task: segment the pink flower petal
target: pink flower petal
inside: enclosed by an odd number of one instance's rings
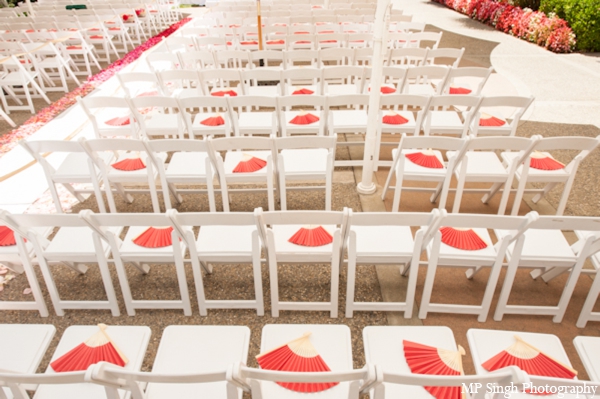
[[[28,287],[29,288],[25,288],[23,292],[24,295],[28,295],[32,293],[32,289]]]

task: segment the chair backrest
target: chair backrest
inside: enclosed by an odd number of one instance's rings
[[[315,67],[318,65],[319,55],[319,50],[293,50],[289,51],[283,50],[285,67],[288,68],[296,66],[296,62],[304,63],[308,63],[310,66]]]
[[[268,150],[274,152],[273,142],[271,138],[265,137],[253,137],[243,136],[241,137],[233,137],[217,138],[215,139],[209,138],[209,145],[212,150],[216,152],[238,150]],[[274,160],[277,157],[273,157]]]
[[[227,212],[182,212],[178,212],[174,209],[170,209],[166,214],[170,220],[171,226],[183,237],[188,236],[193,227],[212,226],[256,226],[255,212],[237,212],[233,213]]]
[[[202,70],[206,68],[214,68],[216,65],[215,56],[213,52],[205,49],[206,50],[190,51],[182,52],[178,53],[178,54],[182,68],[187,69],[191,69]]]
[[[18,142],[42,167],[48,179],[52,176],[56,170],[46,158],[45,154],[52,153],[71,153],[86,152],[78,141],[54,140],[22,140]]]
[[[343,66],[349,66],[353,65],[354,61],[354,55],[355,51],[352,49],[343,47],[341,48],[328,48],[319,50],[319,65],[322,67],[330,65]]]
[[[158,79],[162,87],[164,93],[175,93],[179,89],[197,89],[199,95],[204,95],[200,77],[197,70],[186,70],[174,69],[172,70],[163,70],[157,73]]]
[[[530,138],[524,137],[500,137],[496,136],[494,137],[472,137],[470,138],[467,151],[479,150],[490,151],[499,150],[522,151],[528,154],[532,151],[534,147],[541,137],[539,136],[534,136]]]
[[[221,50],[214,53],[217,63],[226,68],[236,68],[240,69],[245,67],[250,61],[250,54],[252,53],[244,50]]]
[[[266,96],[239,96],[227,98],[228,103],[230,108],[238,112],[250,112],[254,108],[277,108],[277,101],[276,97]]]
[[[572,167],[571,164],[575,161],[580,162],[588,156],[590,152],[600,145],[600,135],[594,138],[592,137],[575,137],[571,136],[567,137],[553,137],[541,138],[537,143],[533,151],[571,150],[581,151],[580,152],[566,168],[568,169]]]
[[[306,136],[284,137],[273,138],[275,150],[278,152],[285,149],[307,149],[322,148],[327,149],[330,151],[335,151],[337,138],[336,134],[331,136]]]
[[[77,215],[73,214],[11,214],[2,210],[0,213],[0,221],[22,237],[32,241],[36,240],[40,244],[40,249],[44,249],[46,241],[44,236],[40,235],[40,231],[48,231],[47,228],[64,227],[84,227],[88,226],[79,219]]]
[[[107,167],[104,160],[96,153],[103,152],[109,152],[124,151],[140,153],[139,152],[145,153],[147,152],[146,148],[141,140],[131,139],[112,138],[92,139],[87,140],[81,137],[79,141],[84,149],[93,160],[96,165],[103,171]]]
[[[86,381],[86,371],[76,371],[74,372],[52,373],[29,374],[17,373],[7,373],[5,372],[0,374],[0,387],[3,386],[8,387],[12,392],[12,396],[16,399],[27,399],[30,397],[26,390],[27,386],[42,384],[47,385],[78,384],[84,384]]]
[[[344,95],[334,95],[326,97],[327,101],[327,111],[329,112],[332,107],[341,108],[352,108],[357,110],[360,109],[366,110],[369,104],[369,94],[346,94]]]
[[[185,114],[190,116],[190,110],[197,109],[201,112],[227,112],[229,104],[225,97],[211,96],[200,96],[196,97],[179,98],[179,102],[180,110]]]
[[[260,60],[263,60],[265,67],[284,67],[284,54],[282,51],[274,50],[259,50],[249,52],[251,67],[258,67]]]
[[[479,96],[484,86],[494,70],[493,67],[486,68],[474,67],[464,67],[462,68],[452,68],[449,72],[445,85],[442,91],[442,94],[449,94],[450,87],[455,83],[455,79],[460,78],[471,78],[478,79],[477,87],[472,90],[469,94],[472,95]]]
[[[534,97],[508,96],[496,96],[494,97],[484,97],[480,105],[482,113],[489,110],[489,108],[499,108],[503,109],[508,108],[512,110],[512,115],[504,115],[504,117],[512,119],[510,123],[499,127],[499,129],[505,129],[508,127],[510,130],[510,135],[514,135],[521,117],[522,117],[534,100]],[[495,127],[479,126],[479,120],[475,119],[474,122],[475,132],[479,132],[481,130],[487,130],[492,131],[497,129]],[[495,112],[489,111],[492,115]]]
[[[434,65],[429,66],[422,66],[418,67],[408,68],[406,74],[405,87],[409,84],[427,84],[433,79],[437,79],[442,80],[442,86],[446,79],[450,68],[444,66]]]
[[[465,48],[458,49],[452,48],[434,48],[429,50],[425,59],[425,64],[439,64],[451,66],[453,68],[457,68],[465,52]],[[451,62],[446,62],[449,60]]]
[[[429,49],[430,48],[421,48],[403,47],[401,48],[396,48],[390,49],[387,61],[388,65],[403,65],[420,66],[424,65]]]
[[[143,72],[122,72],[117,74],[117,78],[122,88],[128,97],[132,97],[131,84],[148,83],[152,85],[156,90],[160,92],[162,90],[159,82],[157,77],[155,73]]]
[[[413,33],[411,36],[411,46],[413,46],[413,42],[417,47],[422,47],[423,42],[426,42],[428,47],[433,49],[437,49],[441,40],[443,32],[420,32],[418,33]]]
[[[425,117],[426,132],[431,125],[433,116],[433,112],[440,111],[449,111],[461,114],[463,123],[461,136],[464,137],[468,134],[471,127],[471,123],[476,117],[478,109],[479,110],[482,99],[481,97],[471,96],[441,95],[432,96],[428,107],[428,111]]]
[[[161,52],[156,51],[148,53],[145,58],[150,70],[154,72],[171,69],[175,69],[180,67],[180,61],[177,55],[173,53],[167,52]]]

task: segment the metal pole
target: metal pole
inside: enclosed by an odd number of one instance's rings
[[[369,100],[368,121],[365,142],[363,163],[362,178],[361,182],[357,186],[357,191],[361,194],[373,194],[376,190],[376,186],[373,182],[373,174],[375,161],[374,159],[377,142],[377,136],[381,121],[379,120],[380,100],[381,95],[380,90],[382,82],[383,58],[388,45],[384,39],[387,33],[389,17],[389,11],[391,0],[378,0],[375,17],[375,23],[373,31],[373,53]]]
[[[263,50],[263,41],[262,32],[261,9],[260,0],[257,0],[257,16],[258,34],[258,38],[259,50]],[[260,58],[259,62],[259,66],[264,66],[264,60]]]

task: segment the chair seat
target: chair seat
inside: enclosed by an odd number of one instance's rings
[[[252,96],[261,96],[276,97],[280,95],[279,85],[275,86],[246,86],[247,95]]]
[[[150,259],[157,258],[153,261],[164,261],[169,262],[173,257],[173,247],[170,245],[165,247],[153,248],[149,248],[135,244],[133,240],[149,228],[151,226],[130,226],[126,235],[121,244],[119,251],[122,258],[126,261],[135,261],[141,259],[145,262],[150,262]],[[180,247],[182,251],[182,255],[185,253],[186,249],[184,241],[180,241]],[[156,227],[167,227],[165,226],[153,226]]]
[[[240,362],[247,363],[250,332],[247,326],[204,326],[179,325],[165,327],[151,371],[162,374],[180,374],[203,373],[221,369],[225,370],[231,364]],[[190,384],[170,384],[148,383],[145,394],[147,399],[161,399],[170,397],[183,399],[200,397],[215,399],[226,399],[226,382]]]
[[[201,259],[210,259],[213,261],[228,261],[233,258],[245,258],[250,259],[252,254],[252,234],[257,230],[255,226],[201,226],[196,243],[196,248]]]
[[[494,152],[482,151],[471,151],[466,154],[468,160],[467,165],[466,176],[467,180],[473,182],[504,182],[509,174],[500,160]],[[448,151],[446,155],[449,159],[456,155],[457,151]],[[455,170],[455,176],[459,177],[462,161]]]
[[[136,170],[130,171],[126,171],[120,170],[108,165],[108,175],[110,180],[114,182],[131,182],[148,181],[148,175],[147,168]],[[125,159],[132,158],[139,156],[134,153],[120,152],[117,159],[110,164],[119,162]],[[156,153],[155,155],[160,161],[164,162],[169,154],[165,153]],[[154,177],[158,176],[158,172],[155,167],[153,170]]]
[[[413,235],[409,226],[353,226],[350,230],[356,233],[356,249],[357,261],[361,263],[361,258],[382,257],[388,257],[397,258],[398,264],[412,256],[414,245]]]
[[[61,227],[44,251],[46,260],[54,261],[95,262],[97,257],[93,239],[93,230],[87,227]],[[104,240],[99,240],[106,255],[109,253],[109,244]],[[121,233],[122,227],[111,227],[109,230],[117,236]]]
[[[238,151],[227,151],[224,162],[224,168],[225,174],[230,175],[243,177],[253,176],[260,177],[264,179],[267,175],[268,164],[269,162],[268,157],[273,154],[269,151],[250,151],[246,152]],[[234,173],[233,171],[245,155],[250,155],[261,159],[267,161],[267,165],[261,169],[253,172],[245,173]]]
[[[170,161],[166,169],[165,174],[168,181],[181,181],[206,180],[206,160],[209,156],[205,153],[191,152],[175,152],[172,156]]]
[[[183,99],[188,98],[201,96],[203,95],[201,89],[197,87],[198,88],[177,88],[172,91],[172,96],[179,99]]]
[[[240,112],[238,120],[238,125],[241,130],[248,129],[264,129],[269,131],[273,128],[275,116],[274,112]]]
[[[285,149],[280,152],[283,159],[286,178],[303,177],[310,175],[312,176],[320,174],[325,175],[327,171],[327,159],[329,152],[325,149]]]
[[[223,91],[231,91],[229,90],[236,92],[238,96],[242,95],[242,92],[240,88],[238,87],[229,87],[225,89],[221,87],[213,87],[210,91],[211,93]],[[229,97],[229,95],[227,94],[223,96],[225,97]]]
[[[358,86],[354,84],[328,84],[325,91],[324,95],[342,95],[361,94]]]
[[[464,250],[453,247],[441,242],[440,245],[438,265],[454,266],[462,266],[468,264],[475,264],[479,266],[492,266],[497,256],[497,253],[487,229],[481,228],[473,228],[474,232],[487,244],[487,247],[479,250]],[[433,244],[431,241],[427,247],[428,257],[430,257]]]
[[[202,132],[204,129],[208,133],[212,131],[217,131],[221,134],[225,134],[228,126],[231,126],[227,122],[230,118],[225,114],[221,114],[226,123],[222,125],[212,126],[203,125],[201,122],[208,118],[215,117],[216,113],[199,113],[194,116],[192,126],[194,131]]]
[[[527,179],[530,181],[545,181],[545,179],[549,179],[553,181],[558,180],[567,180],[569,176],[565,168],[560,169],[556,170],[544,170],[532,168],[530,166],[528,173]],[[502,158],[505,163],[510,164],[518,155],[518,153],[512,152],[504,152],[500,154]],[[516,171],[516,175],[518,179],[522,177],[522,171],[523,167],[519,166]],[[542,152],[541,154],[551,157],[551,155],[546,152]]]
[[[405,123],[398,125],[381,122],[381,128],[384,133],[388,132],[393,133],[397,132],[414,131],[416,124],[415,118],[413,113],[409,111],[393,111],[409,121]]]
[[[294,91],[300,90],[303,89],[307,89],[313,92],[312,96],[313,95],[319,95],[320,93],[320,86],[310,84],[306,85],[297,84],[295,85],[285,85],[286,95],[293,95]],[[296,94],[299,95],[305,95],[310,96],[310,94]]]
[[[162,136],[165,135],[170,134],[174,131],[179,132],[180,126],[180,116],[176,114],[151,113],[151,114],[146,115],[145,120],[147,134],[158,135]]]
[[[434,128],[444,129],[445,128],[453,128],[462,129],[464,125],[458,113],[454,111],[430,111],[431,119],[431,127]]]
[[[69,153],[64,160],[56,170],[53,176],[53,179],[58,182],[63,180],[72,183],[82,183],[89,182],[91,178],[89,168],[89,156],[85,153]],[[105,162],[109,162],[112,154],[106,153],[101,154]]]
[[[287,260],[297,258],[298,255],[308,256],[312,256],[329,262],[332,254],[333,247],[332,243],[321,246],[315,247],[304,246],[291,243],[288,240],[301,228],[307,228],[308,226],[300,225],[275,225],[273,228],[275,243],[276,256],[279,261],[284,262]],[[323,228],[333,235],[336,227],[332,225],[324,225]],[[311,227],[318,227],[316,226],[310,226]]]
[[[588,374],[591,381],[600,381],[600,356],[597,355],[600,353],[600,337],[578,336],[573,341],[576,349]]]
[[[446,167],[440,168],[428,168],[417,164],[413,162],[406,158],[404,164],[404,169],[402,173],[404,179],[415,177],[418,179],[421,179],[425,177],[432,177],[436,181],[440,179],[444,179],[446,175]],[[434,154],[443,165],[445,165],[445,163],[441,152],[437,150],[433,150]],[[406,155],[418,152],[421,150],[403,150],[402,153]],[[395,157],[397,153],[398,149],[392,149],[392,156]]]
[[[357,133],[362,133],[366,131],[367,125],[368,115],[365,110],[334,110],[330,111],[332,124],[331,128],[336,132],[339,130],[344,130],[342,131],[351,130]]]
[[[25,82],[29,82],[33,80],[39,74],[34,71],[30,71],[26,74],[20,71],[14,71],[0,77],[0,84],[9,86],[12,85],[21,85]]]
[[[519,266],[526,266],[537,267],[544,266],[557,266],[570,267],[575,264],[577,258],[570,246],[563,233],[559,230],[528,229],[524,234],[525,240],[520,259]],[[506,254],[507,259],[510,260],[514,249],[514,242],[509,247]],[[496,230],[497,237],[503,237],[509,234],[509,231],[503,230]]]
[[[106,331],[116,345],[130,361],[123,367],[127,370],[140,371],[151,334],[150,328],[145,326],[114,326],[108,326]],[[35,399],[53,399],[57,398],[66,399],[106,399],[106,392],[104,386],[86,383],[78,384],[40,385],[35,393]],[[98,331],[98,326],[70,326],[64,332],[52,357],[51,362],[57,359],[86,340]],[[119,394],[122,399],[128,396],[126,391],[120,390]],[[45,373],[55,373],[49,365]]]
[[[435,94],[435,91],[431,84],[407,84],[406,86],[407,94],[420,95],[425,95],[430,96]]]
[[[404,340],[448,350],[458,350],[452,330],[448,327],[436,326],[369,326],[363,329],[363,337],[366,362],[370,364],[375,364],[387,373],[399,373],[410,374],[411,370],[404,356]],[[422,387],[418,386],[385,383],[385,399],[399,398],[432,399],[431,394]]]

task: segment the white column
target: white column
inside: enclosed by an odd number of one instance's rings
[[[357,191],[361,194],[373,194],[376,190],[376,186],[373,182],[374,160],[376,149],[378,127],[381,123],[379,119],[380,99],[380,89],[382,81],[383,57],[387,49],[387,42],[384,40],[388,30],[389,12],[391,0],[378,0],[373,31],[373,53],[369,103],[368,116],[368,124],[366,133],[362,173],[362,179],[357,187]]]

